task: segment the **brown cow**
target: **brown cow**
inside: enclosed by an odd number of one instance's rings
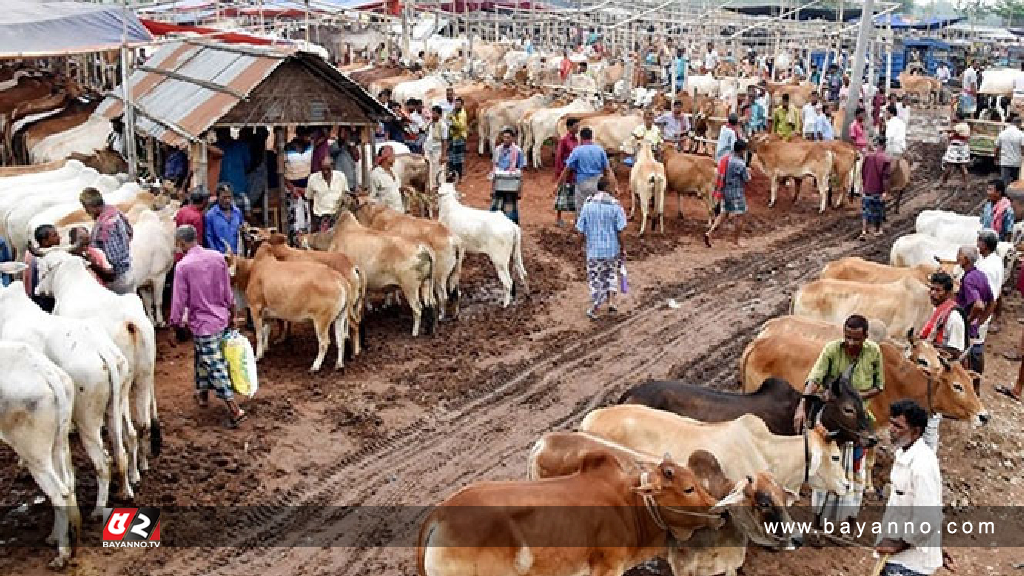
[[[929,77],[922,74],[915,74],[908,70],[904,70],[898,76],[901,88],[905,93],[912,94],[916,96],[922,105],[930,105],[938,102],[939,94],[942,88],[942,84],[938,79]]]
[[[884,363],[885,385],[882,393],[870,400],[868,406],[876,421],[876,429],[886,425],[889,417],[888,407],[891,402],[904,398],[912,399],[933,411],[954,419],[970,420],[976,425],[985,424],[990,418],[975,392],[972,383],[977,374],[966,370],[960,363],[940,355],[930,343],[917,339],[905,344],[886,340],[880,343]],[[787,317],[784,322],[794,324],[783,330],[761,334],[748,345],[741,356],[740,371],[744,391],[749,393],[755,390],[765,378],[773,377],[785,379],[798,390],[802,390],[815,361],[826,343],[843,337],[841,325],[835,325],[832,335],[813,333],[802,326],[803,318]]]
[[[588,457],[573,475],[534,481],[479,482],[463,488],[436,507],[421,527],[417,551],[418,576],[452,576],[464,574],[528,574],[534,576],[561,576],[569,574],[619,575],[632,566],[666,553],[670,534],[678,541],[685,541],[700,527],[720,528],[725,522],[714,507],[716,502],[690,470],[674,463],[667,457],[656,466],[648,464],[623,468],[613,455],[601,452]]]
[[[803,284],[793,296],[791,314],[841,325],[850,314],[859,314],[886,322],[888,336],[901,339],[907,332],[923,325],[931,315],[933,308],[929,296],[929,288],[913,278],[906,277],[887,283],[875,283],[846,280],[820,279]]]
[[[707,209],[709,226],[713,216],[713,204],[712,193],[714,189],[716,178],[716,167],[713,158],[707,156],[681,153],[676,151],[673,147],[665,147],[663,155],[667,183],[667,189],[676,192],[678,215],[682,218],[682,206],[681,195],[685,193],[693,193],[704,202]]]
[[[827,205],[829,178],[832,173],[835,155],[829,150],[810,142],[770,142],[766,135],[757,135],[751,139],[751,149],[753,153],[751,167],[764,173],[771,181],[770,207],[774,206],[777,198],[779,179],[810,176],[815,178],[820,196],[820,213],[824,213]],[[799,193],[799,186],[796,185],[793,200],[795,204]]]
[[[828,263],[823,269],[819,277],[823,279],[848,280],[869,283],[888,283],[910,278],[918,281],[925,285],[929,285],[929,279],[932,274],[942,269],[937,265],[924,264],[912,267],[897,267],[871,261],[858,257],[845,257]]]

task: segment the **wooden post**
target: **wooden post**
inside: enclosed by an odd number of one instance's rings
[[[287,137],[287,129],[283,126],[275,126],[273,134],[274,136],[274,145],[277,161],[278,181],[279,185],[276,191],[278,200],[278,216],[277,220],[283,229],[278,231],[288,234],[287,224],[287,216],[279,213],[284,206],[283,198],[286,191],[284,183],[285,175],[284,167],[285,163],[285,154],[284,150]],[[264,227],[269,226],[269,196],[272,191],[268,189],[263,196]]]
[[[361,156],[362,177],[364,189],[369,187],[370,175],[375,157],[375,151],[374,132],[372,126],[363,126],[361,140],[363,144],[363,152]]]

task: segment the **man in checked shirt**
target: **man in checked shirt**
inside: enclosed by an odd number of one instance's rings
[[[107,288],[118,294],[128,294],[136,292],[131,268],[130,243],[133,233],[130,223],[115,205],[106,205],[101,193],[95,188],[89,187],[83,190],[79,199],[86,213],[96,221],[90,240],[90,245],[102,251],[113,269],[114,279],[107,284]]]

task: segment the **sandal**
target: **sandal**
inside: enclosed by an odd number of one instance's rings
[[[706,232],[703,235],[703,239],[705,244],[708,248],[712,248],[710,233]]]
[[[208,393],[202,392],[194,392],[194,399],[198,407],[203,408],[208,407]]]
[[[229,417],[228,421],[225,424],[226,427],[230,429],[236,429],[243,422],[248,419],[248,413],[240,410],[239,415],[234,417]]]
[[[995,391],[1008,397],[1018,402],[1021,402],[1021,398],[1013,393],[1014,392],[1005,386],[996,386]]]
[[[861,241],[865,241],[869,238],[868,237],[866,232],[863,232],[856,238]]]
[[[614,306],[609,306],[608,308],[608,312],[614,314],[618,312],[618,309]]]

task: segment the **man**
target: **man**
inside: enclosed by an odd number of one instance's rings
[[[935,307],[932,314],[919,333],[921,339],[931,342],[940,353],[946,353],[953,358],[960,358],[966,346],[966,327],[963,315],[956,305],[953,279],[948,273],[939,271],[931,275],[929,279],[930,284],[929,293],[931,303]],[[925,441],[932,449],[937,451],[939,442],[939,428],[942,418],[941,414],[930,415],[924,434]]]
[[[564,84],[572,71],[573,63],[569,56],[569,51],[567,48],[563,48],[563,57],[560,63],[559,70],[559,75],[561,80]]]
[[[464,159],[468,130],[468,118],[462,97],[456,97],[452,112],[448,115],[450,144],[447,153],[449,171],[457,175],[460,180],[464,175]]]
[[[1020,130],[1021,117],[1012,113],[1010,123],[999,134],[995,142],[994,156],[999,162],[1002,181],[1007,186],[1019,179],[1022,156],[1022,145],[1024,145],[1024,131]],[[1024,79],[1024,71],[1019,77]]]
[[[219,183],[216,190],[217,198],[217,204],[207,211],[204,218],[204,244],[208,249],[215,250],[225,254],[228,246],[234,254],[239,254],[239,234],[243,221],[242,211],[233,203],[233,196],[230,184]]]
[[[707,51],[704,57],[704,68],[706,74],[712,74],[717,66],[719,58],[716,50],[711,42],[708,42],[707,47]]]
[[[774,111],[772,119],[772,131],[784,139],[788,139],[795,132],[799,132],[800,126],[800,115],[795,108],[790,103],[790,98],[788,93],[784,93],[781,98],[781,103]]]
[[[643,124],[635,128],[632,134],[638,151],[640,143],[646,143],[651,145],[652,151],[656,156],[660,156],[660,147],[663,140],[661,129],[655,123],[654,111],[650,110],[645,110],[643,114]]]
[[[321,170],[311,175],[305,192],[305,198],[313,200],[312,213],[313,230],[321,232],[325,232],[334,226],[339,203],[342,197],[349,189],[347,178],[344,173],[333,169],[333,163],[329,155],[322,160]]]
[[[922,439],[928,419],[927,411],[912,400],[903,399],[890,405],[889,431],[892,445],[896,447],[890,478],[892,487],[881,524],[884,528],[878,539],[876,553],[888,556],[879,576],[929,576],[944,564],[941,546],[942,522],[942,478],[936,454]]]
[[[987,199],[982,209],[980,220],[983,229],[990,229],[995,230],[1000,241],[1009,241],[1012,237],[1013,227],[1015,223],[1015,215],[1011,200],[1006,197],[1004,180],[994,179],[989,182],[986,191]]]
[[[493,173],[501,172],[521,178],[521,171],[525,166],[525,155],[519,146],[514,142],[515,134],[511,128],[507,128],[501,132],[501,144],[495,148],[493,156]],[[492,194],[492,200],[491,211],[502,211],[514,222],[518,224],[518,207],[519,191],[509,192],[493,189]]]
[[[424,126],[425,138],[423,144],[424,153],[428,162],[428,191],[434,191],[445,182],[445,172],[444,168],[447,163],[447,153],[449,132],[447,123],[442,119],[442,107],[434,105],[431,110],[430,121]]]
[[[897,111],[897,115],[903,122],[905,126],[909,126],[910,108],[910,95],[905,93],[900,100],[896,102]]]
[[[828,100],[831,102],[835,102],[839,100],[840,94],[843,84],[843,75],[840,70],[839,67],[834,64],[829,66],[828,83]]]
[[[192,190],[189,195],[188,203],[180,208],[175,215],[174,219],[176,228],[186,225],[192,225],[196,230],[199,238],[204,238],[204,215],[210,196],[205,187],[200,185]],[[179,261],[184,254],[177,252],[175,254],[175,262]]]
[[[865,123],[866,110],[862,107],[858,107],[855,112],[855,119],[850,128],[850,138],[853,144],[857,149],[859,153],[863,154],[867,149],[868,144],[867,133]]]
[[[742,229],[742,222],[740,218],[746,212],[745,187],[746,183],[750,181],[751,175],[744,161],[744,154],[746,150],[746,141],[736,140],[733,151],[725,155],[719,160],[715,196],[721,203],[721,209],[716,218],[704,235],[705,244],[711,248],[711,235],[722,223],[726,217],[734,223],[734,244],[738,247]]]
[[[976,96],[978,88],[978,77],[974,62],[971,62],[962,74],[962,82],[961,105],[965,114],[973,114],[976,108]]]
[[[747,95],[750,107],[749,119],[747,129],[748,137],[765,130],[767,126],[767,111],[765,99],[757,94],[759,87],[749,86]]]
[[[408,120],[406,124],[406,129],[405,142],[411,151],[418,154],[422,152],[422,145],[424,134],[424,127],[426,123],[419,111],[418,100],[414,98],[411,98],[406,101],[406,116]]]
[[[574,149],[580,144],[577,135],[579,128],[579,119],[569,118],[566,123],[567,133],[559,140],[555,154],[555,174],[560,175],[566,167],[566,162]],[[561,217],[563,211],[574,212],[578,209],[575,203],[575,175],[570,171],[564,182],[557,188],[555,204],[556,216],[556,225],[560,227],[564,225]]]
[[[936,72],[936,77],[939,81],[942,86],[945,86],[948,82],[950,80],[951,76],[949,69],[946,63],[942,61],[939,65]]]
[[[995,298],[988,279],[983,272],[976,267],[980,256],[977,246],[963,246],[958,250],[957,259],[958,263],[964,272],[957,298],[957,305],[967,313],[968,333],[970,344],[968,359],[968,368],[982,375],[984,370],[984,341],[979,332],[980,326],[986,322],[994,310]],[[980,388],[976,382],[975,388]]]
[[[404,128],[406,115],[403,113],[401,105],[397,102],[391,102],[388,106],[392,113],[396,116],[396,120],[390,120],[383,123],[384,135],[387,141],[400,142],[404,142],[406,137],[405,126]]]
[[[674,73],[676,77],[676,86],[680,89],[684,86],[687,73],[688,64],[688,60],[686,52],[684,48],[677,48],[674,63]]]
[[[846,319],[843,330],[844,339],[827,342],[808,376],[804,391],[805,395],[817,394],[824,386],[838,379],[846,380],[852,388],[859,393],[864,404],[864,410],[872,426],[875,420],[867,404],[870,399],[880,394],[884,387],[884,365],[880,348],[877,343],[867,339],[868,321],[864,316],[854,314]],[[812,508],[822,509],[822,513],[839,517],[855,517],[862,497],[862,492],[858,491],[833,501],[834,508],[827,510],[831,500],[825,492],[815,490],[812,494]],[[859,486],[863,486],[866,479],[866,468],[861,465],[864,451],[859,445],[851,448],[848,444],[843,451],[844,462],[848,464],[847,472],[857,476]],[[798,403],[794,416],[794,429],[802,430],[806,419],[805,402],[802,398]]]
[[[216,128],[217,141],[216,145],[223,153],[218,181],[230,184],[232,192],[238,196],[238,202],[244,212],[248,214],[252,211],[248,204],[247,188],[248,184],[247,173],[251,163],[249,144],[232,138],[228,128]]]
[[[805,140],[812,141],[820,139],[818,131],[818,111],[817,107],[818,101],[818,97],[816,93],[812,92],[807,103],[805,103],[802,109],[802,135]]]
[[[885,127],[886,147],[886,151],[893,161],[898,161],[906,151],[907,146],[906,139],[906,124],[897,115],[897,111],[895,105],[890,105],[886,108],[887,118]]]
[[[882,226],[885,219],[885,205],[892,169],[892,161],[884,150],[885,142],[885,137],[877,136],[875,145],[864,158],[861,169],[861,174],[863,186],[862,209],[862,231],[858,239],[867,240],[868,226],[872,224],[875,228],[874,235],[879,236],[883,233]]]
[[[392,169],[394,162],[394,149],[389,145],[384,145],[379,151],[377,164],[371,172],[368,193],[368,198],[371,202],[382,205],[402,213],[405,211],[397,177],[393,173]]]
[[[25,252],[24,262],[28,267],[23,274],[23,282],[27,295],[43,310],[48,313],[52,313],[55,306],[55,299],[51,296],[43,296],[35,294],[35,287],[38,281],[38,266],[35,257],[30,250]],[[48,248],[60,245],[60,238],[55,227],[48,224],[37,226],[33,234],[35,241],[39,248]]]
[[[1021,73],[1016,76],[1014,80],[1013,89],[1012,102],[1021,103],[1024,99],[1024,62],[1021,62],[1020,67]]]
[[[720,161],[725,155],[733,151],[734,147],[738,140],[737,132],[739,121],[738,116],[734,113],[730,113],[727,118],[727,125],[721,127],[719,133],[715,155],[716,162]]]
[[[89,271],[100,284],[105,286],[109,282],[115,278],[112,267],[107,260],[103,252],[93,246],[89,246],[90,234],[86,227],[79,226],[71,229],[69,233],[70,241],[74,247],[71,252],[83,258]]]
[[[602,147],[592,141],[593,137],[592,128],[585,127],[580,130],[580,143],[570,154],[556,184],[556,188],[568,179],[570,172],[575,175],[575,205],[579,211],[587,199],[598,192],[598,184],[602,175],[606,176],[613,189],[617,188],[615,176],[610,164],[606,153]]]
[[[660,126],[662,135],[666,141],[674,143],[679,146],[683,139],[690,132],[690,124],[688,119],[683,112],[682,102],[677,100],[672,103],[671,112],[665,112],[655,120],[655,123]]]
[[[811,71],[809,80],[811,84],[816,86],[820,85],[821,75],[820,77],[820,72],[816,64],[812,62],[810,69]]]
[[[596,320],[599,307],[607,300],[609,314],[618,312],[611,299],[615,291],[615,282],[626,253],[622,247],[621,234],[627,223],[623,208],[616,199],[605,191],[599,191],[593,197],[589,198],[580,209],[575,228],[584,235],[586,243],[587,273],[591,302],[586,314],[592,320]]]
[[[835,139],[833,123],[830,104],[818,104],[817,131],[822,141],[831,141]]]
[[[188,327],[192,333],[195,347],[194,360],[196,389],[195,398],[200,407],[207,407],[209,390],[213,389],[216,396],[225,402],[230,412],[228,427],[234,428],[248,417],[234,399],[227,365],[221,350],[221,344],[232,317],[234,302],[228,267],[221,253],[199,247],[197,231],[190,225],[178,227],[175,233],[176,248],[185,254],[174,271],[172,304],[169,322],[172,326],[183,327],[182,317],[187,313]]]
[[[455,109],[455,99],[456,99],[453,87],[450,86],[446,88],[445,95],[445,99],[438,102],[437,105],[442,110],[443,118],[447,121],[449,114]]]
[[[127,219],[116,206],[106,205],[101,194],[97,189],[90,187],[84,189],[79,198],[86,213],[95,220],[93,232],[90,244],[103,252],[113,269],[115,278],[107,284],[107,288],[118,294],[128,294],[136,292],[131,272],[131,261],[130,246],[133,230]]]

